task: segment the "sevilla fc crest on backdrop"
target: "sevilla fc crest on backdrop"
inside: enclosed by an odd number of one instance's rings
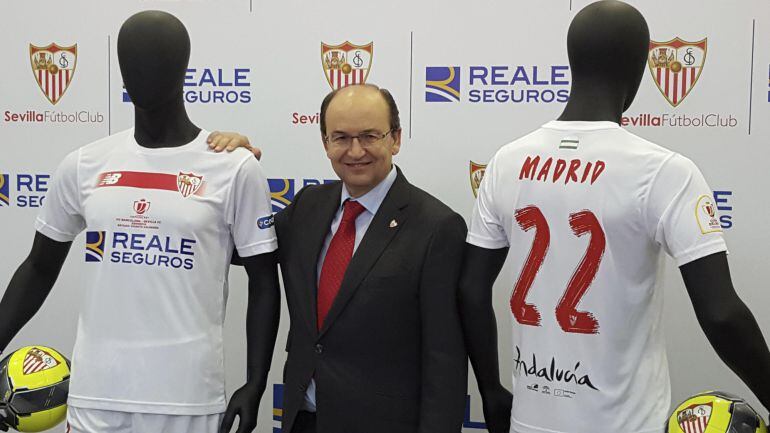
[[[697,81],[703,69],[705,61],[707,48],[707,38],[697,42],[688,42],[677,37],[667,42],[650,41],[648,63],[650,71],[656,84],[663,95],[672,106],[676,107],[687,97]]]
[[[353,84],[362,84],[366,82],[371,66],[373,55],[373,43],[362,45],[355,45],[347,41],[339,45],[330,45],[322,43],[321,52],[323,69],[327,80],[331,88],[335,90]]]
[[[73,78],[75,70],[77,58],[77,44],[67,47],[63,47],[53,43],[45,47],[40,47],[30,44],[29,49],[31,65],[34,76],[39,87],[50,102],[55,105],[59,102],[68,88]]]

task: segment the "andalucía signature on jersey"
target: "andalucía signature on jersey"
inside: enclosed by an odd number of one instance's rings
[[[532,361],[528,366],[527,362],[521,359],[521,349],[516,345],[516,356],[514,360],[514,372],[519,377],[522,373],[526,377],[532,376],[543,379],[549,382],[553,382],[570,383],[578,385],[585,386],[597,391],[599,390],[591,381],[587,374],[581,376],[578,371],[580,367],[580,362],[576,363],[573,369],[568,369],[558,368],[556,364],[556,359],[552,357],[549,366],[538,366],[537,358],[535,353],[532,354]]]

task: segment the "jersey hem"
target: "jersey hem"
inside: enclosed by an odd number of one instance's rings
[[[181,415],[190,416],[211,415],[225,412],[226,408],[226,402],[210,404],[189,404],[167,403],[143,402],[127,401],[82,397],[70,395],[68,399],[68,405],[77,408],[103,410],[122,412],[155,414],[166,415]]]
[[[55,241],[60,242],[70,242],[74,240],[77,236],[77,234],[72,234],[61,231],[48,224],[39,218],[37,218],[34,225],[36,230],[37,231]]]
[[[567,431],[553,430],[532,426],[521,422],[517,420],[512,416],[511,419],[511,426],[510,433],[574,433],[571,431]],[[639,430],[626,433],[663,433],[663,428],[652,428],[654,429]],[[602,432],[594,430],[592,433],[600,433]]]
[[[499,240],[497,241],[482,237],[469,232],[466,239],[466,242],[472,245],[480,247],[487,249],[497,249],[509,247],[508,240]]]
[[[728,251],[726,243],[722,238],[686,251],[676,256],[675,259],[677,266],[681,266],[709,255],[721,252],[726,252]]]
[[[277,238],[273,238],[268,240],[263,241],[253,244],[242,247],[236,247],[238,251],[240,257],[249,257],[272,252],[278,249]]]

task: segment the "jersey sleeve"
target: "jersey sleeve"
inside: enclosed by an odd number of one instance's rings
[[[727,251],[720,222],[712,192],[701,172],[693,162],[677,153],[665,161],[651,185],[647,205],[647,215],[648,227],[654,238],[675,261],[680,266],[711,254]]]
[[[494,157],[487,166],[478,191],[478,196],[473,208],[470,225],[467,237],[467,242],[472,245],[488,249],[496,249],[509,247],[509,241],[504,230],[503,219],[496,213],[495,198],[495,193],[497,181],[495,174],[495,162],[497,158]]]
[[[82,213],[80,185],[78,179],[78,173],[79,151],[74,151],[65,157],[58,167],[53,176],[42,208],[35,222],[35,227],[38,232],[55,241],[62,242],[71,242],[86,226],[85,220]]]
[[[235,246],[241,257],[248,257],[271,252],[277,250],[277,239],[274,226],[274,217],[272,213],[270,196],[268,184],[258,161],[251,154],[241,165],[237,172],[231,191],[228,209],[228,222]]]

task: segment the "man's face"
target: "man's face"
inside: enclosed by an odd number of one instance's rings
[[[386,178],[392,167],[392,157],[398,153],[400,148],[400,131],[393,131],[383,138],[369,143],[355,138],[344,145],[345,138],[360,136],[381,136],[390,130],[389,109],[385,100],[377,89],[363,86],[351,86],[340,91],[328,106],[325,119],[327,135],[324,139],[325,150],[335,172],[344,183],[352,197],[358,197],[371,190]]]

